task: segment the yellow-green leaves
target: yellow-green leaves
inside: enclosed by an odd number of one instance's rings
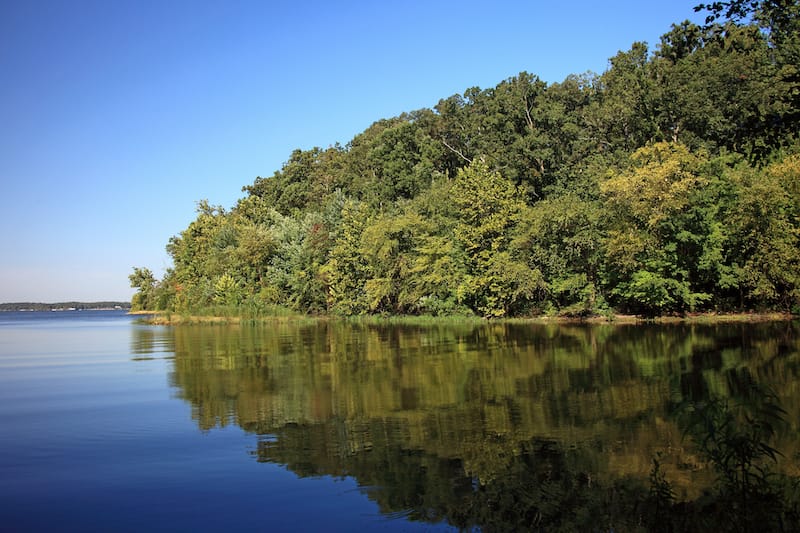
[[[600,184],[608,219],[606,247],[606,282],[616,300],[644,314],[691,310],[712,297],[701,286],[701,274],[697,267],[704,255],[704,248],[710,244],[709,236],[718,228],[713,218],[715,211],[706,209],[705,198],[699,193],[709,180],[701,175],[702,160],[682,145],[673,143],[657,143],[639,149],[631,155],[629,167],[612,175]]]
[[[761,170],[743,169],[735,174],[734,178],[739,188],[738,208],[732,218],[731,222],[740,245],[738,257],[742,282],[751,301],[767,302],[789,308],[800,306],[800,198],[800,156],[792,155]]]
[[[215,304],[222,305],[234,306],[239,304],[241,300],[241,291],[234,277],[228,273],[226,273],[218,277],[214,285],[214,295],[213,299]]]
[[[541,274],[530,270],[527,265],[515,259],[510,248],[511,240],[511,230],[518,222],[525,205],[514,185],[492,170],[481,160],[476,160],[468,167],[459,171],[453,189],[453,200],[459,208],[459,220],[455,229],[455,237],[460,242],[468,257],[468,275],[464,278],[457,291],[459,298],[487,317],[505,316],[515,306],[531,299],[543,285]]]
[[[456,236],[463,243],[466,250],[472,254],[504,248],[509,238],[507,230],[517,222],[517,218],[525,203],[512,183],[504,178],[498,173],[491,170],[483,160],[477,160],[467,167],[458,171],[452,193],[453,200],[459,209],[460,224],[456,227]]]
[[[641,148],[632,154],[630,168],[613,175],[599,185],[608,205],[618,219],[629,222],[641,229],[654,230],[673,214],[681,211],[689,204],[691,192],[705,183],[705,179],[699,176],[699,159],[684,146],[680,144],[661,142]]]
[[[340,228],[326,264],[321,267],[321,273],[328,286],[329,309],[342,314],[350,315],[363,313],[367,308],[366,296],[364,290],[364,285],[368,278],[368,272],[361,256],[361,245],[362,235],[370,220],[370,212],[367,205],[359,202],[347,201],[342,208]]]

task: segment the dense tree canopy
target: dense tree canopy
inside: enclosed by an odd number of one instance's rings
[[[133,270],[134,307],[194,311],[219,305],[245,312],[267,312],[271,305],[306,313],[471,314],[492,317],[553,313],[583,315],[614,310],[649,315],[703,310],[800,309],[800,147],[797,136],[800,119],[800,9],[796,0],[724,1],[698,7],[708,12],[706,27],[686,21],[672,26],[653,51],[640,42],[614,56],[606,73],[574,75],[552,85],[525,71],[488,89],[473,88],[443,99],[434,106],[376,122],[345,145],[294,151],[280,170],[243,188],[245,195],[231,210],[199,202],[197,218],[167,245],[175,266],[158,282],[146,268]]]

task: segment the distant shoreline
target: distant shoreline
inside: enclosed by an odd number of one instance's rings
[[[0,303],[0,312],[23,312],[46,311],[82,311],[119,310],[130,311],[130,303],[119,301],[93,301],[89,302],[69,301],[65,302],[44,303],[42,302],[18,302]]]

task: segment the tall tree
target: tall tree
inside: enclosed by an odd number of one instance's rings
[[[150,269],[141,267],[134,267],[133,273],[129,275],[130,287],[138,289],[132,298],[131,307],[132,311],[149,310],[154,309],[154,294],[156,287],[156,278]]]
[[[370,275],[367,266],[361,254],[362,248],[362,236],[371,221],[372,213],[368,205],[362,202],[347,200],[341,210],[341,224],[337,233],[327,261],[320,271],[328,288],[328,308],[333,312],[346,315],[362,314],[368,311],[370,304],[364,287]]]
[[[511,230],[518,221],[524,204],[516,187],[498,173],[491,171],[483,160],[477,159],[468,167],[459,171],[453,189],[453,200],[459,209],[459,220],[455,229],[455,236],[463,248],[468,258],[468,272],[459,289],[459,298],[484,316],[496,317],[522,310],[544,288],[540,272],[530,269],[511,247]]]

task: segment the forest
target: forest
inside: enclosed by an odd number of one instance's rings
[[[487,89],[475,87],[440,100],[435,106],[376,121],[346,144],[292,152],[280,170],[243,187],[243,196],[231,209],[199,201],[196,218],[166,245],[174,264],[159,281],[147,267],[135,267],[130,277],[134,309],[209,314],[224,310],[246,316],[292,313],[323,315],[474,315],[488,318],[544,315],[574,317],[620,313],[651,316],[707,311],[722,312],[775,310],[800,313],[800,4],[795,0],[736,0],[697,6],[706,16],[705,24],[675,23],[653,49],[640,41],[611,58],[606,72],[577,74],[551,85],[524,71]]]

